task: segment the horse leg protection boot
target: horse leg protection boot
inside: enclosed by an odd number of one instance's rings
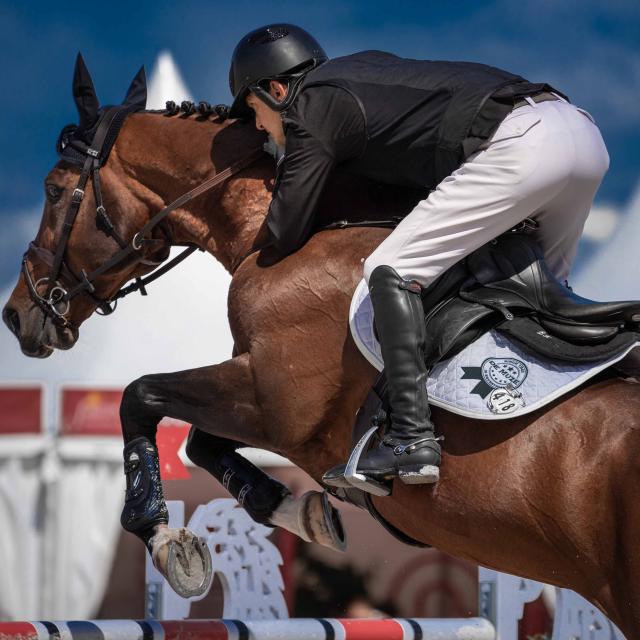
[[[154,444],[146,437],[138,437],[126,444],[124,448],[124,467],[126,478],[126,486],[125,503],[121,516],[121,524],[123,528],[139,537],[151,551],[149,540],[154,536],[153,527],[159,524],[168,524],[168,512],[162,490],[158,452]]]
[[[430,416],[426,386],[428,374],[424,361],[426,332],[420,284],[402,279],[393,268],[383,265],[377,267],[370,276],[369,285],[375,320],[387,378],[390,409],[390,424],[379,446],[362,455],[357,468],[358,472],[377,480],[386,480],[397,476],[408,485],[438,482],[441,450]]]
[[[192,426],[189,434],[186,449],[188,457],[196,464],[211,473],[229,492],[247,512],[253,520],[266,526],[274,526],[270,521],[272,514],[287,496],[292,494],[284,485],[272,478],[234,450],[242,445],[231,440],[214,436]]]

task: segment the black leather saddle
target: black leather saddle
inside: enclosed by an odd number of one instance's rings
[[[626,334],[634,341],[640,328],[640,301],[596,302],[577,295],[566,285],[559,282],[547,266],[538,243],[530,233],[519,230],[506,233],[480,248],[449,270],[422,293],[426,317],[428,342],[425,357],[428,365],[453,356],[488,330],[494,328],[509,335],[535,351],[540,351],[540,337],[544,338],[543,355],[569,361],[596,361],[618,352],[629,341],[620,337]]]

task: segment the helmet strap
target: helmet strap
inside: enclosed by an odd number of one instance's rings
[[[281,101],[276,100],[271,94],[258,83],[249,86],[248,89],[253,93],[272,110],[278,112],[282,112],[288,109],[294,100],[307,73],[318,66],[323,60],[313,59],[313,63],[304,69],[304,70],[294,74],[289,74],[268,78],[270,80],[282,80],[288,82],[288,88],[286,97]],[[267,79],[263,79],[262,82]]]

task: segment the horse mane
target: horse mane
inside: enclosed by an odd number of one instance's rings
[[[152,113],[165,115],[167,117],[172,117],[176,116],[185,119],[195,115],[195,120],[203,122],[208,121],[213,115],[213,121],[221,123],[229,118],[230,106],[223,104],[212,105],[208,102],[204,101],[200,101],[196,106],[195,102],[184,100],[179,105],[173,100],[166,102],[164,109],[154,110],[145,110],[144,113]]]

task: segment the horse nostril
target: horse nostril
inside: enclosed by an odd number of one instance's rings
[[[5,323],[15,336],[19,338],[20,324],[20,320],[18,312],[14,309],[6,306],[3,312],[2,316]]]

